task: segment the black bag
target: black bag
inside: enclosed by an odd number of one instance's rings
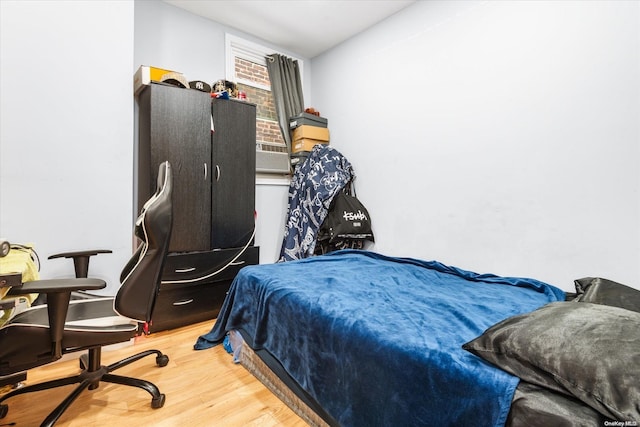
[[[365,241],[375,242],[372,230],[370,215],[366,208],[355,195],[355,190],[350,182],[344,189],[336,194],[333,199],[329,208],[328,215],[324,220],[319,230],[317,239],[318,243],[316,253],[325,253],[334,250],[348,248],[363,249]]]

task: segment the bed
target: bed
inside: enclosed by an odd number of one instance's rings
[[[222,343],[229,345],[238,359],[312,425],[350,426],[523,425],[599,425],[609,420],[632,423],[640,420],[640,374],[640,312],[592,301],[585,289],[607,288],[583,282],[574,301],[566,301],[565,291],[534,279],[479,274],[433,261],[394,257],[363,250],[345,250],[301,260],[244,267],[235,279],[212,330],[198,339],[194,347],[200,350]],[[605,358],[605,368],[595,366]],[[639,292],[620,285],[632,294]]]

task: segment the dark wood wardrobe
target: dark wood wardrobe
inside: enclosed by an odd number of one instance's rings
[[[139,210],[155,189],[156,174],[160,163],[167,160],[171,163],[173,172],[173,229],[159,293],[152,318],[151,331],[168,329],[216,317],[232,281],[241,267],[259,262],[259,248],[254,246],[255,206],[256,105],[242,101],[211,98],[209,93],[169,85],[152,83],[141,91],[138,98],[137,197]]]

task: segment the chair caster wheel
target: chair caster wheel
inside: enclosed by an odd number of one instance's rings
[[[156,363],[159,367],[163,367],[167,365],[169,361],[169,357],[166,355],[156,356]]]
[[[4,418],[7,414],[9,409],[7,404],[0,404],[0,419]]]
[[[164,406],[165,400],[165,394],[160,394],[158,398],[153,398],[151,404],[152,408],[154,409],[158,409]]]

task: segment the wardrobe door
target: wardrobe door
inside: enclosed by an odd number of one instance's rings
[[[213,248],[221,248],[242,247],[250,241],[254,230],[255,192],[256,128],[256,104],[233,100],[214,99],[211,106],[214,129],[212,136],[212,212],[211,243]]]
[[[210,249],[211,217],[211,179],[210,175],[211,139],[210,95],[199,91],[163,85],[152,84],[140,94],[140,157],[148,155],[149,169],[147,173],[150,179],[146,197],[142,198],[139,192],[139,204],[145,202],[155,189],[158,167],[161,162],[168,160],[172,166],[173,178],[172,202],[173,206],[173,223],[172,234],[169,246],[169,252],[184,252]]]

